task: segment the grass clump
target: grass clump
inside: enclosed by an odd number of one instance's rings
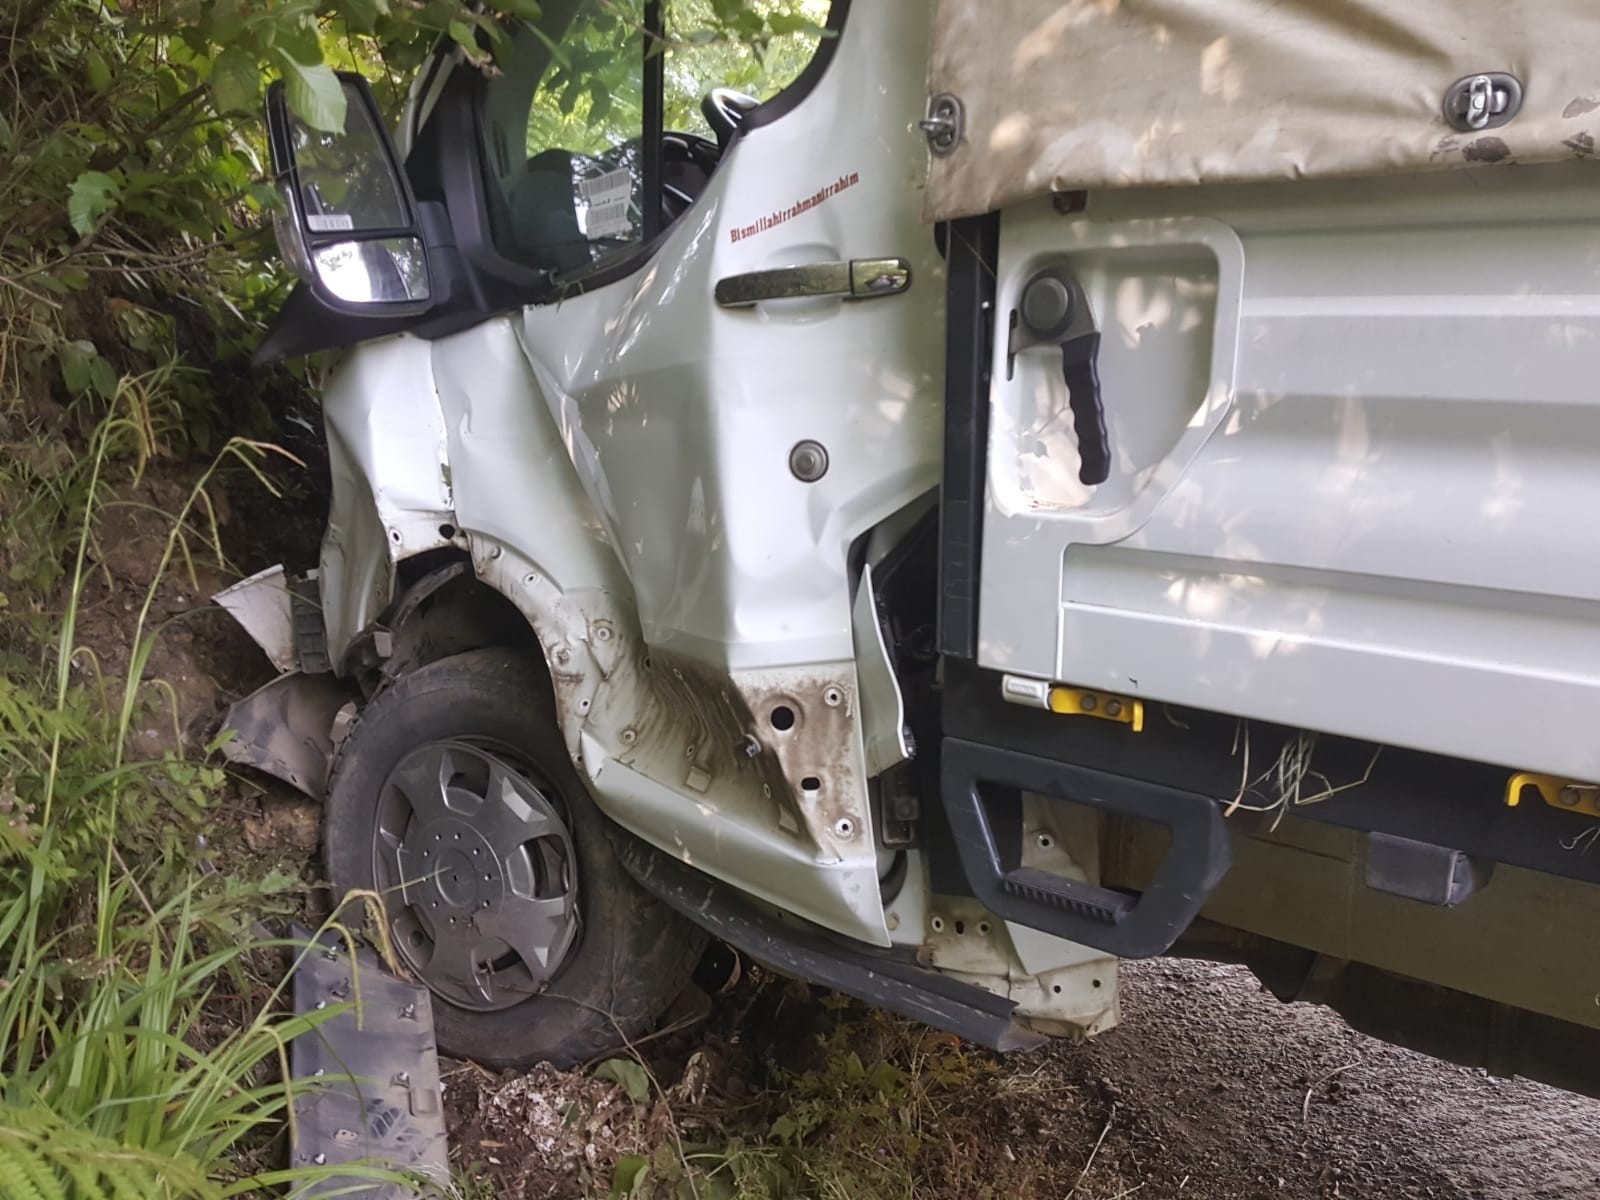
[[[144,675],[160,633],[155,597],[169,568],[217,543],[206,490],[224,460],[255,470],[272,448],[236,439],[193,481],[151,569],[141,603],[129,603],[117,673],[79,640],[79,622],[95,559],[96,519],[112,475],[136,476],[148,458],[148,429],[116,414],[99,424],[82,455],[69,458],[48,492],[18,496],[19,471],[0,479],[0,544],[33,548],[5,573],[11,592],[0,614],[0,1195],[10,1200],[213,1200],[240,1195],[294,1194],[329,1168],[295,1172],[274,1167],[297,1090],[288,1076],[287,1045],[342,1009],[297,1016],[284,1003],[283,961],[295,948],[250,934],[262,905],[277,898],[284,879],[243,881],[206,869],[194,840],[224,779],[220,768],[177,747],[143,759],[129,754],[130,732],[174,705],[172,692]]]

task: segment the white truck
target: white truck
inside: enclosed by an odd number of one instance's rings
[[[319,564],[302,574],[267,573],[225,595],[285,673],[232,711],[230,752],[327,799],[327,867],[337,887],[377,889],[398,954],[432,990],[441,1046],[491,1064],[584,1060],[652,1022],[688,975],[706,932],[771,965],[1003,1049],[1116,1023],[1118,959],[1174,953],[1247,963],[1279,996],[1330,1003],[1361,1028],[1447,1057],[1595,1090],[1600,961],[1585,950],[1600,888],[1600,519],[1586,506],[1600,449],[1599,6],[1574,0],[1325,0],[836,0],[811,62],[774,97],[708,89],[702,131],[668,127],[670,89],[687,87],[657,2],[546,0],[538,22],[509,29],[488,72],[447,49],[422,70],[395,138],[353,76],[344,133],[318,134],[270,99],[283,250],[303,280],[263,350],[276,356],[347,346],[323,396],[334,497]]]

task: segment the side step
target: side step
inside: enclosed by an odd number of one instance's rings
[[[1220,805],[1211,797],[998,747],[946,737],[941,750],[941,797],[967,879],[976,897],[1000,918],[1126,958],[1148,957],[1164,953],[1193,920],[1231,864],[1231,845]],[[1147,889],[1139,896],[1021,866],[1021,806],[1016,794],[1023,791],[1073,801],[1104,813],[1165,825],[1171,836],[1166,856]]]
[[[618,832],[615,843],[623,865],[645,889],[701,927],[753,959],[781,973],[814,982],[1001,1052],[1030,1049],[1047,1040],[1014,1019],[1015,1002],[959,981],[887,951],[845,942],[814,926],[797,921],[779,919],[732,888],[672,858],[632,836]]]

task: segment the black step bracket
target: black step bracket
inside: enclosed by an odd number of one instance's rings
[[[1458,850],[1381,832],[1367,834],[1363,881],[1369,888],[1438,907],[1452,908],[1462,903],[1486,885],[1492,874],[1494,862],[1467,855]]]
[[[998,747],[948,737],[943,741],[941,791],[945,811],[973,894],[1000,918],[1126,958],[1151,957],[1165,952],[1194,919],[1231,864],[1231,844],[1221,808],[1211,797]],[[1164,825],[1171,835],[1166,855],[1146,890],[1140,895],[1102,887],[1020,865],[1020,804],[991,803],[989,797],[1024,791],[1077,803],[1102,813]]]

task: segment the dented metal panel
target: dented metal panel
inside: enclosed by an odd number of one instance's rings
[[[329,379],[323,399],[333,499],[319,561],[328,648],[336,668],[355,637],[372,622],[393,596],[395,564],[406,557],[451,544],[455,538],[454,503],[443,416],[433,384],[430,344],[406,335],[366,344],[345,358]]]
[[[963,133],[952,151],[932,158],[926,215],[939,220],[997,209],[1032,195],[1082,189],[1385,174],[1455,166],[1543,162],[1590,157],[1600,130],[1600,7],[1587,0],[1247,0],[938,0],[927,94],[954,94],[963,109]],[[1480,128],[1458,129],[1446,116],[1446,97],[1466,90],[1480,73],[1502,73],[1521,85],[1520,109],[1486,113]]]

